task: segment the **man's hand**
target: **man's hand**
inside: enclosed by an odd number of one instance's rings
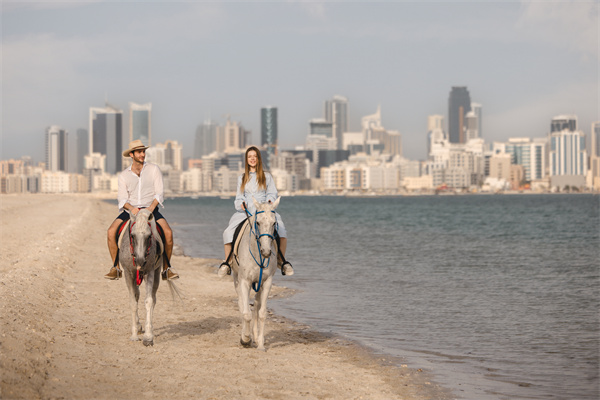
[[[139,208],[135,207],[134,206],[131,210],[131,212],[133,215],[137,215],[137,214],[140,210]]]

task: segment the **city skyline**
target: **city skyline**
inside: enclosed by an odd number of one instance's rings
[[[57,124],[70,133],[88,127],[88,108],[104,106],[105,100],[125,110],[129,102],[152,103],[152,142],[176,140],[183,144],[185,157],[192,156],[196,130],[208,117],[221,123],[226,113],[252,132],[252,144],[260,144],[260,109],[270,104],[278,109],[278,133],[280,149],[303,144],[309,131],[309,120],[323,117],[323,103],[338,94],[348,99],[348,131],[359,131],[361,118],[374,113],[380,105],[384,127],[401,132],[404,156],[411,159],[427,158],[427,116],[440,114],[448,121],[448,97],[452,86],[467,86],[472,100],[483,106],[483,139],[489,143],[519,136],[540,137],[549,135],[549,121],[556,115],[577,114],[581,128],[587,135],[592,122],[598,120],[598,6],[595,2],[519,3],[407,3],[346,4],[332,3],[133,3],[129,2],[59,3],[21,3],[3,2],[2,160],[30,155],[37,161],[43,161],[45,128]]]

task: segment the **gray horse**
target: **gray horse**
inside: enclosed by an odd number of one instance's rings
[[[124,275],[130,296],[130,305],[132,316],[132,335],[130,339],[134,341],[139,340],[138,334],[144,332],[143,341],[144,346],[152,346],[154,337],[153,332],[152,319],[156,298],[156,293],[159,286],[163,262],[163,248],[153,215],[148,209],[142,209],[135,215],[131,214],[130,224],[125,229],[119,241],[119,262],[124,271]],[[146,295],[145,301],[146,311],[145,329],[142,329],[138,314],[138,303],[140,295],[139,287],[145,279]]]
[[[267,299],[272,286],[272,278],[277,268],[277,247],[274,235],[276,224],[275,210],[279,203],[280,197],[272,204],[266,203],[260,204],[253,199],[256,210],[255,215],[249,217],[249,226],[239,234],[242,235],[237,254],[231,265],[234,283],[238,297],[238,303],[242,318],[241,344],[245,347],[251,347],[253,339],[258,349],[264,351],[264,329],[267,312]],[[256,292],[253,311],[250,310],[250,295],[253,288]]]

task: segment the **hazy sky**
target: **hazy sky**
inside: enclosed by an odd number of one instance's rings
[[[440,114],[447,118],[449,93],[452,86],[467,86],[473,101],[483,104],[483,135],[486,141],[503,141],[511,137],[543,137],[548,133],[551,117],[562,114],[577,114],[581,130],[589,134],[592,121],[598,120],[598,1],[563,1],[554,2],[478,1],[297,2],[103,1],[35,2],[2,0],[2,160],[30,155],[37,161],[44,160],[44,131],[48,125],[59,125],[69,131],[72,147],[78,127],[88,129],[89,107],[103,107],[105,99],[122,109],[127,122],[128,102],[153,103],[153,143],[175,138],[184,145],[184,156],[192,155],[196,126],[209,117],[223,124],[226,113],[252,131],[255,144],[260,141],[260,108],[267,105],[278,106],[280,146],[287,149],[304,143],[310,118],[322,117],[323,101],[339,93],[349,99],[349,130],[359,131],[361,117],[373,113],[381,105],[383,126],[401,132],[405,157],[423,160],[426,156],[427,115]],[[124,124],[125,143],[128,139],[128,126]]]

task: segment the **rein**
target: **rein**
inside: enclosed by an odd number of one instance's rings
[[[263,268],[268,268],[270,261],[270,256],[264,259],[261,251],[260,238],[264,236],[271,238],[271,240],[275,240],[274,236],[266,233],[260,234],[256,220],[258,214],[265,212],[263,211],[257,211],[254,216],[254,229],[249,219],[253,215],[245,208],[250,227],[249,235],[254,235],[257,244],[260,263],[256,258],[252,252],[249,245],[249,251],[256,264],[259,266],[260,270],[259,279],[257,284],[253,282],[252,287],[255,292],[259,291],[261,286],[263,273]],[[273,210],[270,212],[275,213],[275,211]],[[266,259],[266,265],[264,264]]]
[[[133,242],[132,229],[136,222],[132,222],[132,223],[129,228],[130,247],[130,251],[132,256],[133,262],[133,266],[136,267],[136,283],[138,286],[142,284],[143,278],[143,274],[144,273],[140,274],[140,270],[141,266],[136,266],[136,261],[134,251]],[[148,242],[148,246],[146,250],[146,256],[147,258],[150,252],[152,242],[150,239]],[[148,225],[151,229],[151,225],[149,221]]]

